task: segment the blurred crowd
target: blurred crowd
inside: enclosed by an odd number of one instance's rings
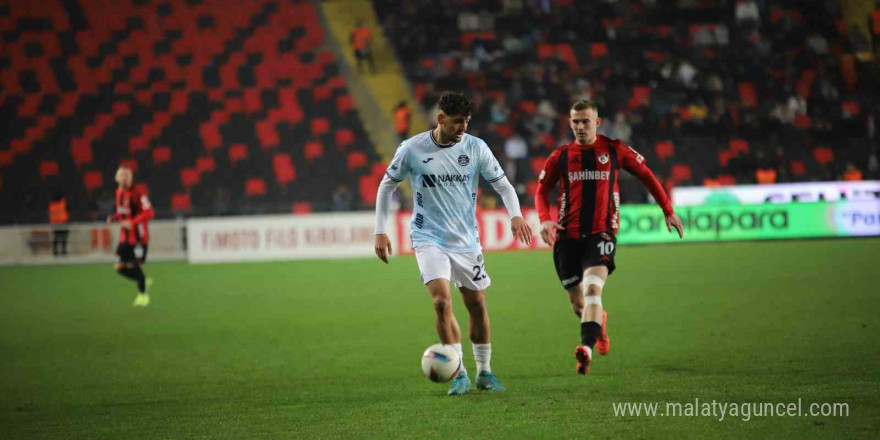
[[[420,100],[428,111],[444,89],[466,91],[478,103],[470,131],[484,138],[508,164],[520,184],[534,177],[533,159],[546,157],[553,148],[570,140],[566,116],[573,99],[587,98],[596,102],[604,120],[599,132],[631,144],[653,161],[652,167],[669,186],[874,178],[878,177],[877,117],[880,70],[870,51],[873,36],[843,21],[840,1],[801,2],[781,0],[706,1],[694,0],[621,0],[587,1],[549,0],[373,0],[389,41],[394,45]]]

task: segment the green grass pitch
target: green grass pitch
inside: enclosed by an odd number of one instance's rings
[[[595,359],[589,377],[575,376],[572,352],[579,339],[579,325],[554,274],[550,252],[488,253],[485,260],[494,285],[487,291],[493,342],[492,367],[509,392],[447,398],[446,387],[425,380],[419,367],[422,350],[436,341],[431,305],[413,257],[394,258],[389,266],[375,259],[210,265],[150,262],[146,272],[156,280],[149,309],[131,308],[135,286],[115,274],[110,265],[0,268],[0,437],[5,439],[360,438],[877,438],[880,424],[880,239],[621,247],[617,253],[618,270],[607,283],[603,302],[608,312],[612,351],[607,357]],[[850,416],[756,417],[750,418],[614,416],[613,402],[797,402],[846,402]],[[467,315],[458,295],[453,306],[466,335]],[[465,341],[466,365],[473,375],[475,368],[469,341]]]

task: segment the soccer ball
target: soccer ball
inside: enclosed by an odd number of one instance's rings
[[[448,382],[457,375],[460,370],[461,362],[458,352],[452,345],[435,344],[427,348],[423,355],[421,363],[423,372],[428,379],[434,382]]]

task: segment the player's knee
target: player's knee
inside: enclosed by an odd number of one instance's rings
[[[485,296],[482,294],[478,293],[473,295],[466,295],[464,301],[466,306],[471,313],[485,311],[486,307]]]
[[[123,266],[121,262],[116,262],[114,265],[114,269],[118,272],[122,270],[123,268]]]
[[[433,297],[433,303],[435,311],[439,316],[443,316],[447,314],[451,314],[451,301],[449,297],[442,295],[437,295]]]

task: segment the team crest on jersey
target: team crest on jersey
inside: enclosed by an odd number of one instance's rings
[[[604,164],[608,163],[609,159],[609,155],[606,153],[602,153],[598,155],[598,160],[601,164],[605,165]]]
[[[483,261],[483,257],[481,254],[477,256],[477,261],[478,263],[482,263]]]
[[[468,156],[466,155],[460,155],[458,158],[458,164],[461,166],[467,166],[470,162],[470,160]]]

